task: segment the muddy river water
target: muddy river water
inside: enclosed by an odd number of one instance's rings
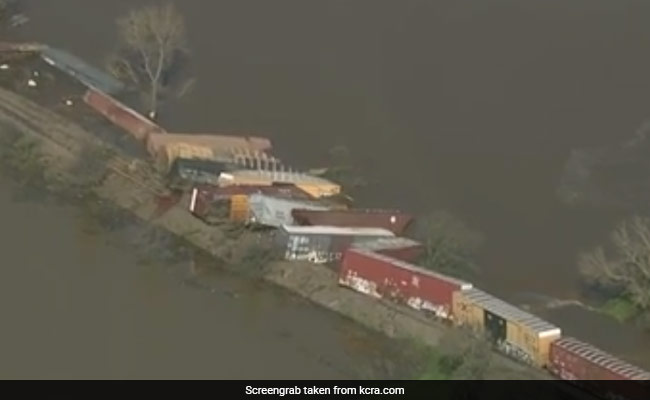
[[[197,279],[191,276],[187,263],[145,262],[126,242],[123,234],[114,237],[96,230],[91,220],[77,209],[48,203],[17,200],[13,186],[0,179],[1,261],[0,276],[0,314],[3,318],[0,333],[0,376],[5,379],[21,378],[178,378],[187,379],[220,378],[286,378],[321,379],[380,378],[408,372],[391,361],[389,354],[395,350],[384,337],[367,332],[351,322],[281,291],[222,273]]]
[[[487,236],[479,258],[483,271],[478,283],[499,295],[517,302],[526,293],[564,299],[580,296],[575,260],[579,251],[606,240],[608,232],[626,210],[595,208],[569,208],[561,204],[554,193],[571,148],[616,143],[627,140],[648,116],[650,93],[650,2],[630,0],[523,1],[377,0],[304,2],[299,0],[227,0],[216,2],[185,0],[176,2],[188,21],[194,83],[191,93],[167,103],[162,114],[163,123],[171,129],[188,132],[241,131],[271,136],[281,157],[298,167],[323,165],[329,148],[346,145],[371,185],[353,195],[367,206],[394,206],[421,213],[440,208],[449,209]],[[115,40],[114,18],[141,1],[125,0],[24,0],[31,22],[15,31],[15,35],[59,45],[101,64]],[[569,333],[580,333],[586,325],[599,332],[597,344],[642,363],[650,364],[650,338],[631,327],[577,312],[578,316],[551,313],[550,319],[567,324]],[[634,339],[621,344],[622,331]]]

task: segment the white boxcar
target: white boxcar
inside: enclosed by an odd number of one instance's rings
[[[283,225],[293,225],[294,221],[291,210],[298,209],[328,210],[328,207],[313,202],[277,197],[257,193],[249,196],[250,223],[279,228]]]
[[[355,244],[375,240],[382,237],[394,237],[394,233],[389,230],[381,228],[366,228],[319,226],[293,226],[283,225],[279,231],[278,242],[284,251],[284,259],[307,261],[315,263],[325,263],[339,260],[345,250]]]

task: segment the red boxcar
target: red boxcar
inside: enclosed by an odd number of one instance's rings
[[[286,198],[305,200],[315,200],[309,194],[294,185],[286,184],[274,184],[261,186],[249,185],[236,185],[223,187],[209,186],[205,186],[195,187],[192,191],[189,210],[195,215],[200,217],[205,216],[213,203],[220,201],[229,200],[232,196],[239,195],[248,195],[256,193]]]
[[[163,133],[164,129],[132,109],[121,103],[112,97],[93,89],[89,89],[84,96],[84,102],[115,124],[133,135],[137,140],[145,141],[148,135],[153,132],[159,133]]]
[[[404,213],[400,211],[391,210],[371,209],[331,210],[324,211],[297,209],[293,211],[294,220],[301,225],[314,225],[348,227],[358,227],[381,228],[392,231],[396,235],[401,235],[407,227],[413,221],[413,216]]]
[[[382,254],[400,260],[408,262],[414,262],[422,253],[424,249],[422,244],[416,241],[402,237],[396,237],[392,238],[382,238],[369,242],[355,244],[353,247]]]
[[[650,373],[617,358],[591,345],[570,337],[563,337],[551,343],[549,357],[549,370],[555,375],[566,380],[579,381],[580,386],[611,398],[618,398],[632,400],[645,400],[650,399],[650,385],[649,387]],[[631,381],[645,381],[643,382],[611,382],[614,381]]]
[[[379,298],[386,298],[406,304],[413,308],[429,311],[442,318],[451,318],[453,292],[460,290],[466,290],[472,288],[472,284],[430,271],[399,260],[369,251],[358,249],[348,249],[344,255],[339,274],[339,283],[360,292]]]

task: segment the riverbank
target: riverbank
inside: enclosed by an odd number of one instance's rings
[[[150,166],[142,160],[124,155],[75,123],[25,98],[0,88],[0,119],[9,124],[16,130],[42,144],[41,150],[46,157],[45,165],[50,175],[54,174],[57,180],[63,180],[89,189],[100,198],[116,205],[152,225],[173,233],[199,248],[203,249],[213,256],[214,267],[236,267],[242,252],[252,243],[264,239],[255,233],[248,233],[243,237],[230,237],[223,228],[207,226],[186,212],[186,199],[172,206],[161,215],[157,211],[157,199],[166,192],[164,185]],[[394,338],[414,339],[435,347],[449,328],[443,324],[422,318],[409,310],[396,305],[379,302],[338,286],[335,272],[319,266],[302,263],[275,262],[264,266],[253,272],[263,279],[307,298],[313,302]],[[498,360],[496,371],[515,371],[543,379],[546,375],[498,355],[494,355]],[[96,155],[99,148],[103,157],[88,157],[89,151]]]

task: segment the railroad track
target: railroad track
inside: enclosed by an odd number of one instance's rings
[[[58,149],[57,154],[71,160],[76,158],[85,151],[92,149],[102,148],[109,151],[111,155],[106,164],[106,168],[127,179],[134,182],[150,194],[159,196],[168,194],[165,183],[161,177],[140,160],[126,157],[120,154],[120,149],[108,143],[102,141],[74,123],[33,102],[5,89],[0,88],[0,114],[9,122],[21,131],[28,131],[36,134],[48,143]]]

